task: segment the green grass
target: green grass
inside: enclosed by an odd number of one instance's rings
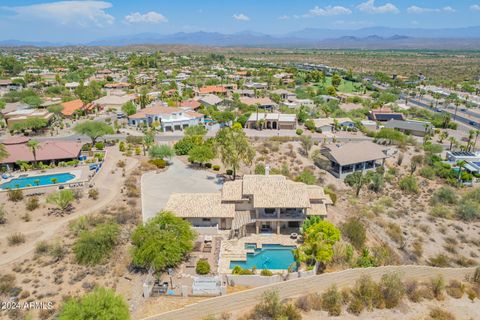
[[[340,85],[337,90],[340,92],[349,93],[359,92],[362,90],[361,87],[361,83],[354,83],[354,82],[342,79],[342,81]],[[326,77],[326,81],[324,85],[326,87],[330,86],[331,84],[331,77]],[[322,82],[321,84],[320,82],[319,86],[323,86]]]

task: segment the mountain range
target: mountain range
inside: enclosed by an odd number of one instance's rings
[[[250,31],[246,31],[229,34],[214,32],[205,32],[201,31],[189,33],[181,32],[172,34],[146,33],[128,35],[105,38],[83,43],[68,43],[38,42],[14,40],[8,40],[0,41],[0,46],[6,47],[19,46],[33,46],[44,47],[74,45],[91,46],[123,46],[145,44],[157,45],[174,44],[231,47],[269,47],[292,48],[330,48],[391,49],[480,49],[480,26],[473,27],[436,29],[374,27],[358,29],[332,29],[310,28],[284,34],[272,35]]]

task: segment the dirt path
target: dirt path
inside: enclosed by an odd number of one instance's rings
[[[79,210],[59,220],[35,227],[24,233],[28,240],[31,236],[36,241],[30,241],[3,255],[0,262],[0,266],[4,266],[15,262],[34,250],[36,243],[53,238],[68,222],[81,216],[86,215],[98,211],[112,203],[119,196],[123,178],[119,169],[116,174],[111,174],[112,170],[116,168],[117,161],[123,157],[116,147],[108,148],[108,155],[100,171],[93,181],[95,187],[99,189],[100,197],[93,206]],[[128,172],[134,169],[138,164],[138,160],[132,158],[128,158],[126,170]]]

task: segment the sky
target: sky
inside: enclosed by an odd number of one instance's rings
[[[200,31],[230,33],[249,31],[271,34],[283,34],[307,28],[356,29],[377,26],[412,28],[443,28],[464,27],[480,25],[480,0],[346,0],[342,1],[328,0],[146,0],[89,0],[67,1],[37,0],[0,0],[0,40],[44,41],[73,43],[147,32],[165,34]]]

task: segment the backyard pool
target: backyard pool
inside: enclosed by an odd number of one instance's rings
[[[262,248],[257,248],[255,244],[249,243],[245,245],[245,249],[253,249],[254,253],[247,253],[246,261],[230,261],[230,269],[232,269],[236,266],[239,266],[245,269],[252,269],[254,266],[258,269],[285,270],[289,268],[295,261],[293,253],[294,246],[285,246],[277,244],[263,244]]]
[[[39,176],[23,177],[13,179],[6,183],[1,184],[0,187],[2,189],[12,189],[29,187],[36,186],[41,186],[50,185],[58,183],[64,183],[69,181],[75,178],[75,175],[68,173],[57,173],[59,174],[43,175]]]

